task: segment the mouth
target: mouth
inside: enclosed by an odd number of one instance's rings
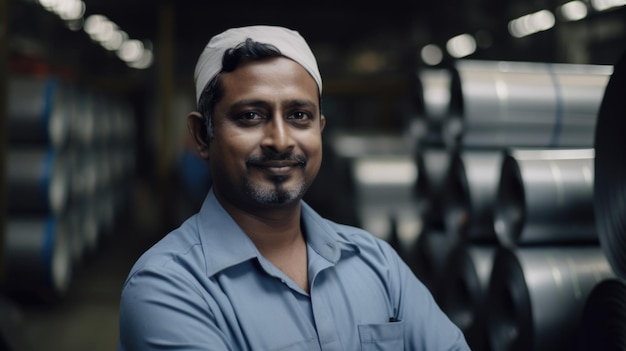
[[[249,166],[259,169],[273,176],[283,176],[287,175],[295,169],[300,168],[304,168],[306,162],[299,160],[295,160],[291,159],[289,160],[267,160],[256,162],[248,162]]]

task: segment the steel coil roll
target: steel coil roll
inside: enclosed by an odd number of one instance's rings
[[[615,65],[614,72],[607,86],[599,112],[595,138],[595,164],[594,193],[595,199],[594,206],[600,243],[607,256],[613,268],[620,277],[626,278],[626,158],[625,154],[626,146],[626,139],[622,133],[626,128],[626,103],[624,99],[624,93],[626,89],[626,52]]]
[[[602,281],[595,286],[588,297],[584,309],[577,339],[576,350],[580,351],[593,350],[618,350],[622,351],[626,349],[626,282],[618,278],[610,278]]]
[[[614,275],[601,249],[597,246],[578,246],[576,247],[530,247],[511,249],[500,246],[494,259],[492,274],[487,294],[486,329],[489,345],[492,350],[549,351],[570,350],[574,347],[572,343],[585,302],[589,293],[598,282]]]
[[[445,212],[446,222],[451,231],[456,231],[461,240],[474,243],[481,242],[497,242],[493,226],[493,217],[494,207],[504,154],[498,150],[461,150],[452,155],[451,168],[446,189],[445,204]]]
[[[65,147],[69,143],[72,114],[70,95],[67,87],[56,78],[38,78],[15,76],[10,76],[8,82],[8,118],[9,138],[10,144],[46,144],[58,149]]]
[[[518,149],[508,152],[503,162],[500,182],[498,188],[494,213],[494,229],[500,242],[507,246],[532,244],[588,242],[597,243],[597,232],[595,226],[593,202],[593,149],[560,149],[526,150]]]
[[[73,263],[69,239],[68,224],[63,217],[51,216],[43,217],[10,217],[7,224],[6,251],[6,290],[10,293],[45,299],[56,299],[64,296],[70,285],[72,278],[72,269]]]
[[[457,142],[466,147],[505,147],[509,146],[530,147],[592,147],[597,112],[601,102],[604,89],[612,72],[612,66],[519,62],[460,60],[455,63],[452,93],[454,110],[460,110],[449,122],[458,131]]]
[[[444,225],[444,216],[443,201],[446,188],[446,181],[449,174],[452,156],[451,152],[447,149],[443,148],[425,148],[419,150],[416,155],[416,161],[418,174],[415,186],[415,197],[417,202],[418,210],[425,226],[440,226]]]
[[[383,239],[389,240],[392,232],[391,225],[393,221],[400,221],[399,225],[404,223],[404,219],[412,214],[417,222],[418,218],[418,212],[411,192],[417,178],[417,167],[411,155],[398,155],[364,156],[354,158],[351,162],[352,173],[355,177],[354,184],[357,216],[363,228]]]
[[[7,176],[8,209],[12,213],[47,213],[62,214],[67,208],[71,192],[71,172],[69,160],[62,153],[49,148],[38,148],[23,147],[19,148],[11,148],[8,153]]]
[[[425,68],[418,71],[416,80],[419,86],[417,90],[419,105],[415,112],[416,116],[410,123],[410,134],[421,145],[440,145],[452,143],[442,139],[451,133],[443,133],[443,129],[450,114],[451,98],[451,89],[452,73],[450,69],[442,68]]]
[[[95,92],[87,90],[83,90],[76,92],[75,112],[72,122],[72,139],[79,145],[83,147],[95,145],[98,141],[98,135],[99,135],[97,119],[98,110],[97,99],[97,95]]]
[[[443,271],[444,279],[440,285],[439,294],[439,300],[441,308],[449,317],[463,332],[471,348],[475,350],[487,350],[487,344],[484,331],[485,299],[491,275],[496,249],[495,245],[459,245],[450,253]]]
[[[421,82],[424,106],[424,112],[427,117],[432,118],[445,118],[450,113],[451,101],[452,71],[446,68],[426,68],[420,70],[418,74],[419,79]]]

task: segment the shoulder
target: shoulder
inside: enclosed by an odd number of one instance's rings
[[[204,266],[204,259],[201,251],[201,247],[196,221],[196,216],[192,216],[179,227],[169,233],[144,252],[137,260],[132,267],[127,278],[125,285],[136,275],[140,272],[155,270],[165,275],[168,271],[177,274],[185,271],[193,274],[195,270],[201,270]]]

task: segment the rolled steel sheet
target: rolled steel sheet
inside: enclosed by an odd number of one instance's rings
[[[454,110],[462,111],[449,120],[451,130],[459,132],[456,138],[463,147],[505,147],[509,146],[530,147],[593,147],[594,132],[597,114],[605,87],[612,72],[611,65],[589,65],[521,62],[458,60],[455,65],[452,92]]]
[[[422,148],[415,154],[418,173],[415,188],[415,195],[422,220],[425,226],[437,226],[444,225],[444,216],[443,201],[446,188],[446,180],[449,175],[452,157],[451,151],[444,148],[433,148]]]
[[[14,217],[10,217],[7,224],[6,253],[6,290],[12,294],[21,294],[44,299],[56,299],[65,295],[71,283],[73,271],[72,269],[73,263],[69,239],[69,228],[65,218],[56,216],[34,217]]]
[[[402,221],[406,216],[398,218],[400,214],[408,213],[419,220],[416,202],[411,193],[417,178],[417,167],[412,156],[409,154],[397,155],[360,156],[351,160],[351,173],[355,176],[354,185],[357,214],[363,228],[383,239],[388,240],[391,235],[391,227],[392,221]]]
[[[72,121],[72,137],[76,144],[82,146],[92,146],[100,140],[99,127],[97,118],[98,112],[97,95],[95,92],[88,90],[82,90],[77,92],[75,105],[76,112]]]
[[[445,68],[426,68],[420,70],[418,73],[418,77],[421,82],[424,105],[424,112],[427,117],[433,119],[444,119],[450,112],[451,104],[452,70]]]
[[[16,76],[9,76],[8,116],[9,140],[11,144],[46,144],[58,149],[65,147],[69,142],[70,136],[72,113],[69,88],[57,79],[52,77],[46,78],[40,78]]]
[[[483,245],[469,244],[456,246],[449,255],[443,271],[444,279],[440,285],[439,291],[439,303],[442,309],[449,317],[463,332],[472,350],[488,350],[488,345],[484,329],[487,292],[490,280],[496,249],[496,245]]]
[[[503,162],[500,182],[498,188],[494,213],[494,229],[499,241],[506,246],[555,243],[597,243],[598,237],[595,225],[593,201],[593,171],[594,149],[552,149],[532,150],[516,149],[508,152]]]
[[[69,161],[64,154],[51,148],[30,147],[10,148],[8,155],[7,174],[8,210],[13,213],[42,213],[47,212],[59,214],[66,210],[71,193],[72,175]]]
[[[579,351],[596,350],[626,350],[626,282],[619,278],[610,278],[602,281],[595,286],[588,297],[586,301],[579,329],[575,350]]]
[[[417,94],[421,94],[418,98],[420,106],[415,113],[415,117],[410,122],[409,129],[411,137],[415,139],[421,145],[427,146],[436,145],[444,145],[451,144],[454,140],[445,140],[443,139],[451,133],[444,133],[443,130],[450,113],[451,101],[451,87],[452,73],[450,69],[442,68],[425,68],[418,71],[417,76],[417,80],[419,87]]]
[[[608,262],[599,246],[545,247],[528,247],[512,249],[499,246],[494,259],[493,269],[487,294],[486,329],[489,345],[492,350],[548,351],[571,350],[574,346],[575,332],[586,300],[589,293],[597,283],[614,275]]]
[[[448,228],[459,235],[461,240],[473,243],[484,242],[497,242],[493,222],[494,205],[501,173],[502,161],[505,154],[499,150],[461,150],[452,155],[450,175],[446,188],[445,205],[445,215]]]
[[[626,278],[626,158],[625,154],[626,146],[626,139],[623,134],[626,129],[626,102],[624,98],[624,92],[626,92],[626,52],[615,65],[615,70],[608,83],[598,115],[598,119],[595,137],[595,149],[594,208],[600,243],[614,269],[620,277]]]

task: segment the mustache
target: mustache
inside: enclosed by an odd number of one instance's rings
[[[303,155],[299,154],[295,154],[291,152],[279,153],[275,153],[265,152],[260,155],[252,155],[247,159],[246,163],[254,165],[255,164],[261,164],[274,161],[292,161],[300,164],[304,164],[307,162],[307,158]]]

